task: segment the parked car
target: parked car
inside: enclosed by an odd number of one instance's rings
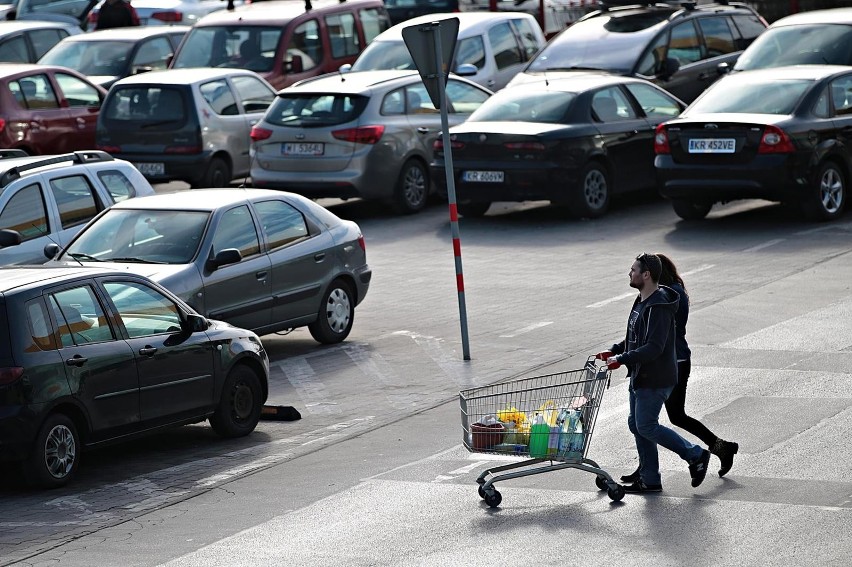
[[[428,166],[432,144],[441,130],[441,116],[433,105],[418,73],[410,71],[368,71],[326,76],[305,81],[281,91],[260,122],[252,128],[252,160],[251,177],[253,186],[290,190],[312,198],[327,197],[378,199],[390,202],[401,213],[412,213],[423,209],[432,190]],[[470,81],[450,76],[447,86],[449,124],[454,125],[463,121],[490,96],[491,92]]]
[[[391,25],[395,25],[419,16],[430,14],[455,12],[459,12],[459,0],[385,0],[385,6],[390,18]]]
[[[606,212],[613,196],[625,192],[653,188],[655,184],[653,161],[653,138],[656,125],[678,115],[686,105],[649,81],[602,73],[577,74],[571,78],[507,88],[490,98],[462,124],[450,128],[458,214],[469,217],[484,216],[492,202],[547,200],[559,205],[567,205],[572,215],[597,218]],[[431,165],[436,181],[443,181],[444,153],[442,139],[435,142],[435,159]]]
[[[0,315],[0,442],[2,462],[24,462],[27,480],[49,489],[67,484],[77,473],[84,448],[95,447],[172,427],[209,420],[214,431],[225,437],[245,436],[254,431],[268,393],[269,358],[255,333],[203,318],[167,290],[145,278],[127,272],[88,267],[32,267],[0,268],[0,294],[3,306]]]
[[[228,3],[224,0],[133,0],[132,5],[137,14],[141,26],[187,25],[191,26],[209,13],[227,9]],[[103,2],[99,2],[96,7],[89,15],[89,28],[94,30],[96,27],[99,9]],[[244,4],[243,0],[236,0],[233,4],[238,5]]]
[[[75,70],[89,77],[89,79],[107,89],[117,80],[131,75],[154,70],[165,70],[178,45],[183,37],[190,28],[186,26],[139,27],[110,29],[86,33],[67,38],[57,44],[41,57],[39,64],[64,66]]]
[[[365,46],[390,25],[387,13],[382,0],[317,0],[306,2],[308,10],[299,2],[288,1],[260,2],[238,7],[232,11],[216,12],[201,19],[187,35],[176,53],[171,65],[174,70],[196,67],[220,67],[252,70],[260,74],[277,89],[283,88],[300,80],[335,71],[343,64],[352,63]]]
[[[781,67],[730,74],[714,85],[678,118],[659,126],[655,138],[656,166],[661,194],[671,200],[676,213],[683,219],[700,219],[707,215],[714,203],[750,198],[787,202],[800,207],[807,217],[816,220],[834,220],[844,212],[852,174],[852,68],[825,65]]]
[[[497,11],[504,12],[525,13],[534,17],[542,26],[546,37],[550,38],[564,29],[591,10],[591,6],[604,3],[579,0],[530,0],[495,0]],[[479,12],[491,10],[492,0],[459,0],[459,9],[463,12]],[[541,17],[542,6],[544,10],[544,18],[543,23]]]
[[[99,212],[115,203],[132,198],[154,194],[154,189],[130,163],[114,159],[104,152],[88,151],[55,156],[28,156],[19,150],[0,150],[0,229],[17,233],[17,238],[0,245],[0,265],[44,263],[43,248],[51,242],[64,247],[80,229]]]
[[[249,329],[261,335],[306,326],[316,341],[326,344],[342,342],[351,332],[356,306],[366,297],[372,273],[367,263],[365,241],[357,224],[340,218],[311,200],[283,192],[244,189],[212,189],[183,191],[124,201],[98,216],[57,256],[58,246],[50,246],[44,253],[69,266],[78,263],[117,267],[144,274],[166,287],[203,315]]]
[[[34,63],[49,50],[64,38],[83,33],[77,25],[67,23],[44,21],[23,21],[0,21],[0,63]]]
[[[8,7],[0,11],[4,20],[31,20],[61,22],[74,25],[83,30],[87,29],[87,17],[95,3],[90,0],[12,0]]]
[[[493,91],[503,88],[546,43],[540,27],[533,17],[527,14],[513,13],[471,12],[456,14],[438,14],[414,18],[391,28],[376,37],[352,65],[343,65],[341,71],[400,70],[417,70],[402,36],[402,30],[410,26],[424,24],[448,18],[459,18],[459,27],[455,55],[452,68],[457,75],[465,77]]]
[[[226,187],[232,179],[245,177],[249,172],[249,136],[252,125],[260,119],[275,96],[273,88],[256,73],[244,70],[199,68],[151,72],[127,77],[114,83],[105,100],[97,124],[96,143],[98,148],[133,163],[152,182],[184,181],[195,187]]]
[[[605,8],[588,14],[554,38],[512,81],[512,85],[554,77],[555,73],[594,69],[651,80],[684,101],[690,102],[721,76],[726,68],[720,64],[732,64],[743,50],[763,32],[767,24],[753,9],[742,4],[703,4],[685,3],[681,5],[652,4]]]
[[[819,64],[852,65],[852,8],[838,8],[834,9],[809,11],[782,18],[773,23],[755,42],[744,51],[733,67],[735,71],[740,71],[801,64]]]
[[[96,122],[106,91],[78,72],[60,66],[31,64],[0,64],[0,148],[19,149],[29,154],[55,154],[78,150],[94,148]]]

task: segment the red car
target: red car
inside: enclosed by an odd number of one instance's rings
[[[32,155],[45,154],[59,154],[94,148],[97,118],[106,90],[88,80],[84,75],[67,68],[56,66],[28,64],[0,64],[0,148],[18,148]]]

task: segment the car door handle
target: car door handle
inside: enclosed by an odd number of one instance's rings
[[[145,356],[150,356],[156,353],[158,349],[155,347],[151,347],[149,345],[139,349],[139,354]]]
[[[88,360],[88,358],[76,355],[71,358],[65,360],[66,365],[80,367],[84,365]]]
[[[316,253],[314,257],[315,261],[320,262],[324,260],[326,255],[323,251],[322,253]]]
[[[269,272],[265,271],[259,271],[261,272],[256,272],[256,279],[261,280],[267,279],[266,278]]]
[[[430,132],[430,129],[426,127],[418,127],[417,130],[418,133],[422,134],[426,134]]]
[[[85,127],[86,125],[86,120],[80,117],[77,117],[76,120],[77,125],[81,127]]]

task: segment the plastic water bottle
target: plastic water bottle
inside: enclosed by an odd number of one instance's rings
[[[529,451],[532,458],[547,458],[548,446],[550,434],[550,427],[545,421],[542,415],[536,413],[530,431]]]

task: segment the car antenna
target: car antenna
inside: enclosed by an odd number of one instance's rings
[[[63,248],[51,237],[49,233],[34,223],[31,222],[30,225],[38,231],[44,236],[48,238],[51,242],[59,247],[59,253],[64,252]],[[77,258],[71,255],[72,259],[74,259],[82,268],[85,265]],[[57,254],[51,259],[55,259],[58,254]]]

